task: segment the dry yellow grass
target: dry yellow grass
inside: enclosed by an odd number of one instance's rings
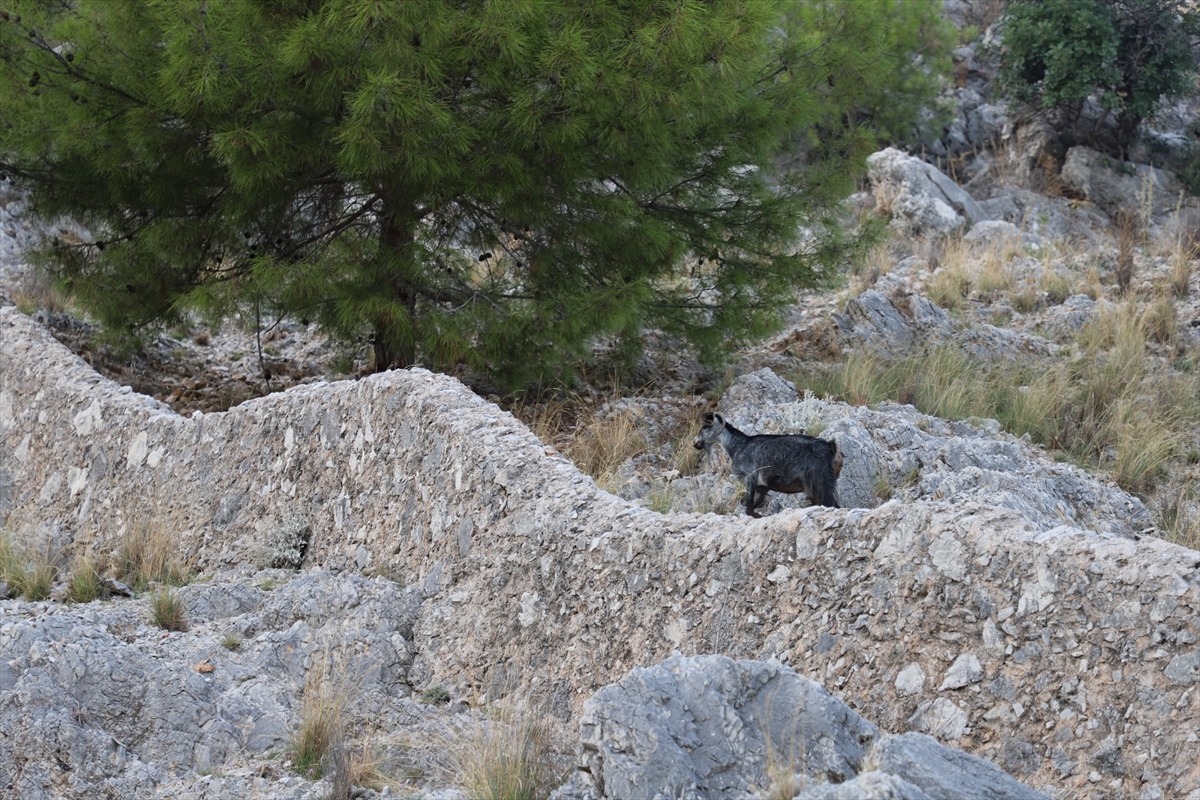
[[[543,800],[562,782],[564,769],[553,742],[551,731],[541,715],[534,712],[505,708],[496,711],[489,719],[477,722],[448,737],[444,744],[445,766],[456,784],[462,787],[470,800]]]
[[[564,454],[573,461],[584,472],[593,477],[602,489],[615,489],[618,469],[625,461],[645,451],[648,443],[639,428],[637,412],[632,408],[625,408],[606,414],[599,414],[581,426],[564,449]]]
[[[167,517],[157,513],[148,518],[136,518],[128,525],[120,539],[115,567],[118,576],[140,590],[154,583],[182,585],[189,580],[192,567],[190,559],[182,552],[176,529]]]
[[[346,751],[346,729],[349,711],[361,692],[361,681],[347,671],[345,659],[339,655],[327,653],[316,659],[306,674],[297,729],[292,739],[291,748],[294,769],[300,774],[316,777],[338,768],[330,759],[342,761],[340,774],[344,775],[349,761]]]
[[[1200,420],[1200,382],[1195,375],[1154,369],[1147,355],[1147,344],[1168,334],[1158,312],[1131,301],[1105,306],[1079,334],[1077,354],[1072,359],[1031,361],[1022,363],[978,362],[952,347],[935,348],[889,362],[862,352],[854,354],[820,386],[808,385],[860,405],[890,399],[915,405],[921,411],[950,420],[974,416],[995,418],[1016,435],[1027,433],[1036,441],[1109,472],[1122,488],[1145,495],[1152,492],[1182,451],[1184,437]],[[809,376],[795,375],[798,385],[804,386]]]

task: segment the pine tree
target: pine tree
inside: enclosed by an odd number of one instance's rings
[[[198,311],[218,319],[239,308],[312,318],[343,337],[373,336],[377,367],[468,364],[488,371],[508,386],[569,378],[571,367],[603,335],[634,352],[647,327],[685,338],[709,359],[772,327],[796,289],[828,281],[860,241],[840,233],[840,205],[869,150],[870,136],[850,121],[855,94],[832,90],[849,73],[857,86],[879,80],[887,65],[844,30],[789,29],[785,5],[769,0],[467,0],[451,3],[440,0],[31,0],[11,3],[0,17],[0,160],[12,179],[28,187],[40,215],[71,215],[96,234],[94,242],[49,242],[42,262],[63,287],[108,326],[132,330]],[[804,155],[794,170],[772,169],[790,149]],[[884,24],[864,6],[857,29]]]

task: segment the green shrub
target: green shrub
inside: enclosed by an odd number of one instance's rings
[[[1152,115],[1161,97],[1178,98],[1191,91],[1196,65],[1189,38],[1200,25],[1200,11],[1174,0],[1012,0],[1002,21],[1002,51],[998,84],[1002,91],[1017,101],[1042,107],[1069,110],[1077,121],[1079,107],[1093,93],[1105,109],[1116,112],[1121,148],[1129,146],[1141,120]]]

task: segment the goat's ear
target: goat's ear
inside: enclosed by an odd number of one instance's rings
[[[704,425],[711,425],[714,421],[715,414],[707,412],[703,414],[702,420]]]

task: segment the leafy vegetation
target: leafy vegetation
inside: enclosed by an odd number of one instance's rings
[[[1076,122],[1085,99],[1094,93],[1107,111],[1116,112],[1122,150],[1132,142],[1140,121],[1152,115],[1161,97],[1176,98],[1193,89],[1196,65],[1190,39],[1200,31],[1200,10],[1176,0],[1012,0],[1002,21],[1002,63],[998,78],[999,85],[1012,99],[1037,106],[1067,110]]]

